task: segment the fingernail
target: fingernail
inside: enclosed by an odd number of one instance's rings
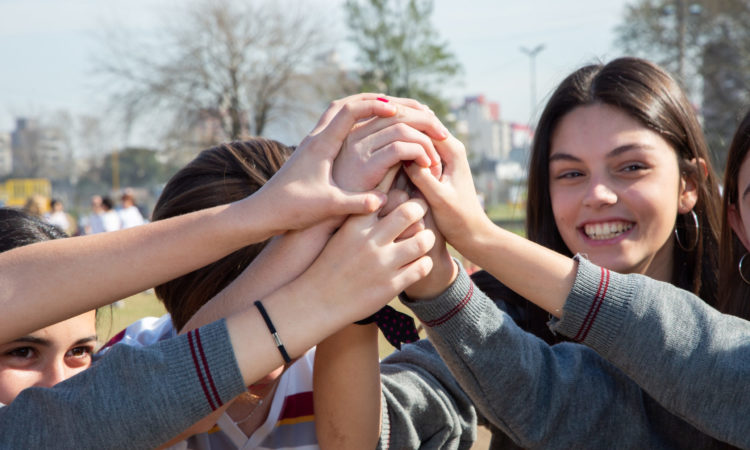
[[[377,97],[377,101],[378,100],[382,102],[389,103],[389,100],[385,98],[381,97]]]
[[[443,126],[441,131],[441,135],[443,139],[446,139],[449,135],[449,131]]]

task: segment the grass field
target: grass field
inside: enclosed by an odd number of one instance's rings
[[[122,301],[120,307],[114,306],[106,307],[100,309],[97,317],[97,330],[100,343],[106,343],[109,339],[127,326],[141,318],[151,316],[158,317],[166,313],[165,309],[155,296],[151,290],[128,298]]]

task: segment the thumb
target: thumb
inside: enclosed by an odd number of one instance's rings
[[[334,208],[333,215],[367,214],[376,211],[384,205],[387,200],[387,196],[383,193],[376,191],[367,192],[363,193],[359,192],[348,192],[344,191],[337,194],[334,203]]]

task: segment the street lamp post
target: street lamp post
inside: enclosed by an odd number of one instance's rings
[[[536,107],[536,74],[535,63],[536,55],[540,52],[545,48],[545,44],[540,44],[535,47],[531,49],[525,47],[521,47],[521,51],[529,57],[530,61],[530,78],[531,100],[531,105],[530,114],[534,114],[533,113]]]

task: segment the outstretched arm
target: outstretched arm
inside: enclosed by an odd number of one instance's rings
[[[376,100],[376,94],[361,94],[343,105],[336,104],[330,108],[334,110],[325,126],[318,126],[276,175],[256,194],[241,201],[118,232],[37,243],[0,254],[0,307],[4,312],[0,329],[0,341],[9,340],[30,331],[104,305],[203,266],[250,243],[261,241],[285,231],[305,228],[333,216],[369,212],[378,209],[385,197],[381,194],[348,192],[338,187],[332,180],[331,167],[343,140],[357,120],[374,116],[390,116],[397,113],[393,105]]]
[[[711,436],[742,446],[748,445],[746,423],[735,419],[748,400],[736,389],[716,390],[716,386],[730,385],[716,382],[720,379],[738,379],[746,373],[742,349],[735,344],[744,340],[750,329],[748,322],[719,314],[694,296],[673,286],[636,275],[619,275],[583,262],[579,263],[495,226],[486,217],[475,202],[474,190],[462,146],[454,142],[449,146],[437,146],[446,165],[443,177],[438,183],[418,168],[410,168],[409,173],[425,195],[442,229],[456,248],[514,290],[562,320],[555,325],[555,330],[591,346],[619,368],[668,410]],[[577,363],[580,370],[602,363],[588,356]],[[509,321],[490,335],[508,334],[515,327]],[[566,346],[554,346],[550,355],[559,361]],[[465,342],[460,345],[448,344],[452,351],[471,345]],[[440,332],[442,342],[451,342],[446,333]],[[548,380],[540,384],[554,386],[560,383]],[[508,349],[507,339],[497,347]],[[541,373],[546,378],[555,377],[554,373]],[[569,370],[568,380],[573,379],[575,373]],[[457,376],[463,370],[455,367]],[[650,424],[646,422],[640,426],[648,428]],[[648,418],[648,412],[638,412]]]
[[[251,307],[228,318],[226,322],[208,326],[147,348],[114,347],[98,365],[50,389],[32,388],[25,391],[8,407],[0,408],[0,441],[3,447],[79,447],[85,438],[87,447],[154,447],[243,391],[252,383],[283,363],[281,355],[257,308]],[[410,239],[394,242],[403,230],[422,217],[427,207],[422,202],[408,202],[381,220],[373,214],[352,217],[342,226],[310,268],[297,279],[264,298],[263,303],[289,355],[294,359],[338,328],[375,311],[407,285],[412,283],[429,271],[429,261],[421,257],[433,243],[433,233],[424,230]],[[27,424],[40,421],[40,411],[45,411],[44,426],[30,435]],[[164,404],[175,406],[175,414],[163,415]]]
[[[740,447],[750,447],[750,423],[740,418],[750,401],[750,393],[745,389],[738,389],[732,380],[744,379],[750,371],[750,347],[742,344],[750,339],[750,322],[733,316],[721,314],[691,293],[641,275],[621,275],[599,267],[579,257],[579,263],[575,283],[563,308],[562,319],[553,326],[554,330],[588,345],[623,371],[668,410],[683,418],[705,433]]]
[[[569,258],[494,225],[484,212],[478,201],[464,147],[458,140],[451,136],[447,140],[435,143],[444,163],[444,170],[440,179],[434,179],[427,170],[414,166],[407,168],[408,175],[426,198],[439,228],[447,240],[460,253],[505,283],[513,290],[559,317],[566,296],[572,286],[575,275],[576,263]]]
[[[388,190],[377,187],[395,163],[415,160],[424,167],[436,166],[437,154],[428,136],[409,127],[396,126],[397,121],[408,123],[434,136],[443,136],[443,127],[434,115],[413,100],[379,96],[378,102],[395,106],[396,114],[385,119],[375,115],[363,118],[356,124],[350,120],[343,123],[351,127],[343,134],[337,134],[342,130],[340,116],[346,113],[345,107],[362,102],[362,95],[372,96],[376,94],[361,94],[333,102],[321,118],[315,129],[294,154],[325,137],[330,145],[343,147],[331,165],[332,184],[350,193],[375,191],[383,193]],[[200,309],[186,325],[183,331],[189,330],[243,309],[252,299],[262,297],[294,279],[307,269],[323,248],[333,232],[342,222],[343,216],[328,218],[309,228],[287,232],[274,238],[240,276],[218,295]],[[348,134],[353,126],[357,129],[357,137]],[[298,214],[306,214],[305,210],[311,209],[309,205],[303,210],[298,210]],[[292,160],[282,167],[282,172]],[[336,139],[329,138],[335,133]]]
[[[321,419],[316,421],[316,431],[321,448],[373,448],[383,434],[381,421],[386,405],[382,405],[377,329],[374,325],[349,325],[348,327],[325,340],[318,346],[315,362],[315,386],[314,390],[316,415]],[[349,138],[358,144],[354,147],[364,154],[371,154],[370,147],[379,147],[375,143],[383,140],[383,134],[404,131],[403,140],[388,145],[406,150],[417,146],[420,140],[430,142],[428,137],[409,125],[395,121],[391,118],[362,126],[351,133]],[[438,240],[428,254],[433,267],[428,276],[406,289],[410,295],[437,294],[446,288],[452,280],[453,265],[441,236],[437,235]],[[387,208],[405,201],[409,196],[405,191],[391,188]],[[439,177],[440,169],[432,166],[424,169]],[[342,153],[342,158],[356,153]],[[344,175],[350,171],[341,170]]]

